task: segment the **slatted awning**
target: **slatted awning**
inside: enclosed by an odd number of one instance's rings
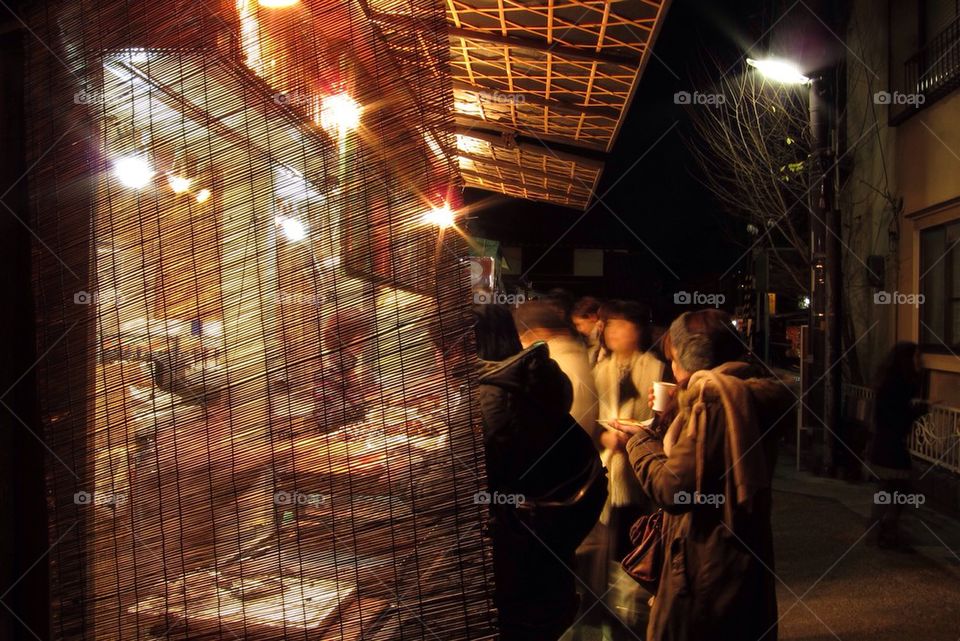
[[[460,168],[466,185],[513,196],[586,209],[603,169],[603,155],[612,148],[664,18],[670,0],[447,0],[447,6]]]

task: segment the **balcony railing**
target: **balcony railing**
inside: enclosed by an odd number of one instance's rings
[[[960,474],[960,408],[931,404],[918,399],[915,403],[925,406],[927,412],[916,421],[908,442],[910,451],[914,457],[925,461],[929,464]],[[873,425],[875,393],[872,389],[853,385],[843,385],[843,404],[846,416],[857,419],[869,426]]]
[[[960,86],[960,17],[958,17],[933,38],[919,51],[904,62],[903,81],[899,89],[893,96],[905,96],[901,103],[893,99],[891,103],[891,120],[895,124],[902,121],[921,109],[929,106],[936,101]]]

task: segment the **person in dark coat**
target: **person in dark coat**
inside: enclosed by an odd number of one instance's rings
[[[573,622],[579,603],[575,582],[575,550],[597,520],[606,496],[606,478],[593,442],[569,413],[572,401],[572,384],[550,357],[546,343],[538,342],[522,350],[512,317],[504,307],[485,305],[475,308],[478,354],[482,362],[477,395],[483,425],[491,514],[491,528],[496,586],[495,595],[502,641],[556,641]]]
[[[925,411],[911,402],[921,394],[922,374],[919,349],[915,342],[899,342],[893,347],[880,368],[875,388],[876,398],[873,432],[868,451],[869,470],[878,477],[878,491],[874,497],[868,542],[887,548],[909,549],[900,536],[899,520],[904,504],[897,496],[911,493],[911,459],[908,447],[908,440],[915,421]]]
[[[627,443],[629,458],[645,493],[663,510],[664,562],[647,629],[647,641],[774,641],[777,637],[777,611],[771,519],[771,486],[779,429],[790,420],[793,396],[782,381],[761,377],[756,367],[740,361],[743,346],[727,313],[712,309],[682,314],[670,327],[670,359],[678,387],[674,398],[676,417],[663,434],[643,428]]]

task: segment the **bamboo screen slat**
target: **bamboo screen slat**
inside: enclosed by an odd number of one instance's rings
[[[467,250],[458,230],[435,222],[457,204],[458,178],[443,6],[434,0],[312,1],[50,1],[40,4],[27,21],[35,39],[28,62],[30,176],[40,389],[48,462],[52,635],[66,639],[494,639],[490,551],[482,531],[486,509],[473,498],[485,485],[482,444],[470,395],[473,375],[447,357],[468,335],[469,278],[460,260]],[[372,25],[364,15],[373,7],[438,26],[411,32]]]

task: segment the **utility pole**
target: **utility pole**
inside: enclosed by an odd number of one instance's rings
[[[810,213],[811,314],[810,323],[814,360],[812,376],[822,381],[817,385],[822,391],[822,403],[816,403],[822,410],[820,418],[823,422],[823,468],[831,473],[836,466],[836,435],[839,430],[842,366],[839,362],[842,352],[840,324],[841,306],[842,263],[840,215],[834,204],[834,185],[829,167],[831,155],[828,86],[824,76],[820,75],[811,80],[809,94],[809,121],[811,136],[811,154],[813,178]]]

